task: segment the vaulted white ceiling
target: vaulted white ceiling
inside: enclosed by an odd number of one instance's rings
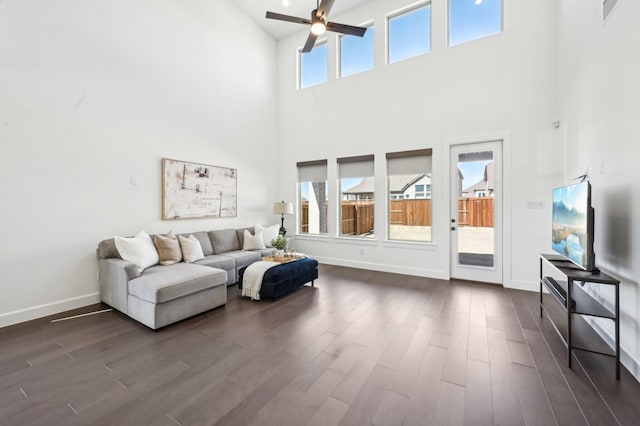
[[[289,6],[284,6],[281,0],[230,0],[267,32],[277,39],[282,38],[290,34],[301,30],[305,27],[299,24],[287,22],[281,22],[265,18],[266,11],[310,19],[311,11],[317,7],[316,0],[289,0]],[[337,16],[355,7],[371,1],[372,0],[336,0],[329,16]],[[350,24],[347,22],[339,22],[341,23]]]

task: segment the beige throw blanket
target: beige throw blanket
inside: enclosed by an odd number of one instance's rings
[[[248,266],[245,270],[242,283],[242,296],[247,296],[254,300],[260,300],[260,292],[264,274],[269,269],[280,264],[279,262],[261,261],[257,261]]]

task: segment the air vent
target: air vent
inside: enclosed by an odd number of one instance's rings
[[[618,4],[620,0],[603,0],[603,23],[607,19],[614,9],[617,4]]]

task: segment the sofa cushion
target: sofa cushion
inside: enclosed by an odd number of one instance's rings
[[[186,263],[191,263],[204,258],[203,251],[199,242],[197,238],[191,235],[187,238],[180,236],[178,237],[181,248],[183,254],[183,258]]]
[[[153,240],[160,259],[159,262],[162,265],[170,265],[182,261],[182,253],[180,245],[175,235],[170,231],[166,236],[160,235],[156,235]]]
[[[235,229],[227,229],[223,230],[218,230],[210,231],[209,234],[213,247],[213,254],[222,254],[227,252],[241,249],[238,237]]]
[[[248,230],[251,235],[254,235],[254,227],[250,227],[246,228],[241,228],[236,230],[236,233],[239,241],[240,247],[244,247],[244,230]]]
[[[206,266],[227,270],[231,270],[235,268],[235,258],[228,257],[221,255],[211,255],[204,258],[193,263]]]
[[[276,249],[271,247],[272,248],[267,248],[259,250],[256,250],[254,251],[260,253],[262,257],[266,257],[271,256],[275,253]]]
[[[255,250],[266,249],[265,244],[263,240],[262,231],[257,230],[254,235],[250,234],[248,230],[244,230],[244,233],[242,250]]]
[[[101,241],[98,246],[97,255],[99,259],[113,258],[122,259],[116,247],[114,238]]]
[[[181,263],[168,266],[156,266],[148,268],[141,276],[128,282],[128,290],[129,294],[152,303],[161,303],[169,301],[219,285],[225,284],[227,280],[227,274],[224,270],[200,265]]]
[[[266,247],[272,247],[271,241],[277,238],[279,234],[280,225],[277,224],[266,227],[258,224],[254,227],[256,231],[261,230],[263,231],[263,239]]]
[[[199,241],[204,256],[213,254],[213,250],[211,242],[209,235],[207,231],[202,231],[198,232],[178,234],[178,237],[182,235],[185,239],[192,235]]]
[[[259,251],[242,251],[239,250],[235,251],[226,252],[223,256],[229,257],[234,259],[236,264],[236,268],[239,268],[261,260],[261,255]]]
[[[200,243],[204,256],[213,255],[213,249],[211,241],[208,232],[204,231],[199,231],[201,232],[196,232],[188,235],[193,235]]]

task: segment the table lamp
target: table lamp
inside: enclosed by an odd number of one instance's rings
[[[293,214],[293,204],[290,202],[286,202],[282,201],[274,203],[273,208],[273,214],[281,214],[281,226],[279,230],[280,235],[284,236],[286,234],[286,230],[284,226],[284,214]]]

